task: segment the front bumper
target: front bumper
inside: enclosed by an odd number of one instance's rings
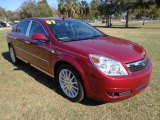
[[[114,77],[102,75],[101,73],[94,71],[98,71],[94,68],[88,69],[89,72],[87,72],[87,78],[90,84],[90,91],[88,97],[99,100],[103,101],[107,101],[111,102],[118,101],[131,97],[137,94],[143,90],[148,86],[150,80],[150,76],[152,67],[150,60],[149,60],[148,64],[145,69],[138,72],[132,73],[130,75],[126,76]]]

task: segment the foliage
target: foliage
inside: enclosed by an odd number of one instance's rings
[[[115,14],[120,11],[119,10],[120,1],[116,0],[107,0],[110,2],[104,1],[106,2],[101,2],[101,3],[98,7],[98,12],[99,10],[101,17],[102,15],[104,19],[106,17],[107,20],[106,21],[108,27],[111,27],[112,23],[111,25],[111,15]]]
[[[157,7],[160,7],[160,0],[155,0]]]
[[[60,11],[60,16],[64,17],[73,18],[80,18],[80,15],[83,20],[84,18],[84,17],[88,16],[89,12],[89,6],[88,2],[87,2],[83,0],[79,2],[78,0],[59,0],[58,3],[59,1],[58,7],[59,13]]]
[[[20,19],[19,14],[19,12],[17,11],[12,12],[14,11],[6,11],[6,17],[7,21],[12,21],[19,20]]]
[[[80,10],[80,14],[82,17],[82,21],[84,18],[85,15],[87,17],[89,13],[89,6],[87,2],[83,0],[80,2],[79,1]]]
[[[23,3],[20,9],[19,14],[21,19],[22,19],[30,17],[37,16],[37,6],[35,2],[33,1],[27,1]]]
[[[4,19],[4,18],[6,15],[5,9],[1,7],[0,8],[0,19]]]
[[[47,17],[56,16],[72,18],[89,19],[97,19],[99,15],[103,19],[107,19],[106,21],[108,22],[108,26],[111,26],[111,15],[114,16],[121,16],[126,15],[126,27],[128,26],[128,22],[129,18],[132,15],[137,17],[135,18],[141,18],[142,16],[147,17],[153,18],[156,17],[160,17],[160,11],[159,13],[160,4],[160,0],[92,0],[89,5],[89,3],[84,0],[58,0],[58,8],[52,8],[48,5],[47,0],[40,0],[37,2],[34,0],[27,0],[15,11],[7,11],[3,8],[0,7],[0,19],[5,21],[9,20],[11,21],[18,20],[30,17]]]
[[[111,19],[110,15],[114,14],[114,15],[118,13],[122,15],[123,14],[127,15],[126,16],[126,25],[124,26],[128,27],[129,15],[133,13],[135,10],[143,8],[148,9],[150,8],[148,7],[156,2],[153,0],[105,0],[103,3],[103,0],[102,1],[102,5],[101,3],[98,7],[98,9],[101,15],[106,16],[107,16],[107,20],[108,18],[107,22],[108,21],[112,21],[109,19]],[[111,23],[111,22],[110,23],[110,25],[107,26],[111,26]]]
[[[20,14],[20,18],[22,19],[30,17],[46,17],[53,16],[53,11],[52,9],[48,4],[46,0],[42,0],[37,3],[33,0],[29,0],[29,1],[24,2],[21,7],[20,13],[18,14]]]
[[[37,3],[37,7],[38,11],[36,12],[38,12],[37,17],[42,17],[40,16],[44,17],[48,17],[53,16],[53,9],[48,5],[47,0],[42,0]]]
[[[97,19],[100,14],[100,13],[97,8],[100,3],[100,0],[92,0],[90,4],[90,11],[89,16],[90,14],[90,19]]]
[[[135,10],[134,13],[137,19],[138,18],[146,17],[153,18],[160,17],[160,8],[157,8],[156,5],[150,5],[149,8],[140,8]]]
[[[79,16],[79,12],[80,10],[79,5],[77,0],[59,0],[58,9],[60,13],[60,14],[62,17],[77,18]]]

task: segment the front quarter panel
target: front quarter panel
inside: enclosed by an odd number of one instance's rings
[[[68,63],[74,67],[79,73],[82,79],[83,84],[85,88],[85,90],[87,93],[87,95],[90,95],[90,86],[88,81],[87,78],[86,74],[83,68],[82,67],[83,62],[87,60],[85,59],[89,59],[88,58],[79,54],[72,52],[68,50],[57,47],[53,49],[57,49],[55,51],[55,53],[57,57],[56,63],[53,63],[54,66],[57,62],[58,62],[62,61]]]

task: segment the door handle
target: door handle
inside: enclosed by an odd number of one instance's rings
[[[9,35],[8,36],[13,39],[17,39],[15,36]]]
[[[55,54],[55,51],[53,50],[51,50],[51,53]]]
[[[25,43],[30,44],[30,42],[29,41],[25,41]]]

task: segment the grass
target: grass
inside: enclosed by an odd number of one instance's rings
[[[119,102],[113,103],[106,103],[102,104],[96,101],[91,100],[87,100],[82,103],[73,103],[69,101],[60,95],[56,92],[51,78],[31,67],[22,62],[19,66],[14,66],[10,61],[7,45],[6,38],[6,34],[9,29],[4,29],[0,28],[0,85],[0,120],[15,120],[20,119],[22,120],[27,119],[31,120],[35,119],[39,120],[62,119],[67,119],[72,120],[76,119],[114,120],[124,119],[139,120],[160,120],[160,57],[160,23],[146,22],[145,26],[141,26],[141,23],[137,23],[136,25],[141,27],[124,29],[120,28],[114,28],[96,27],[107,34],[131,40],[140,44],[147,50],[148,54],[151,58],[153,65],[153,70],[150,84],[148,89],[133,97]],[[135,25],[135,23],[131,23],[130,26]],[[98,26],[103,26],[102,24]]]

